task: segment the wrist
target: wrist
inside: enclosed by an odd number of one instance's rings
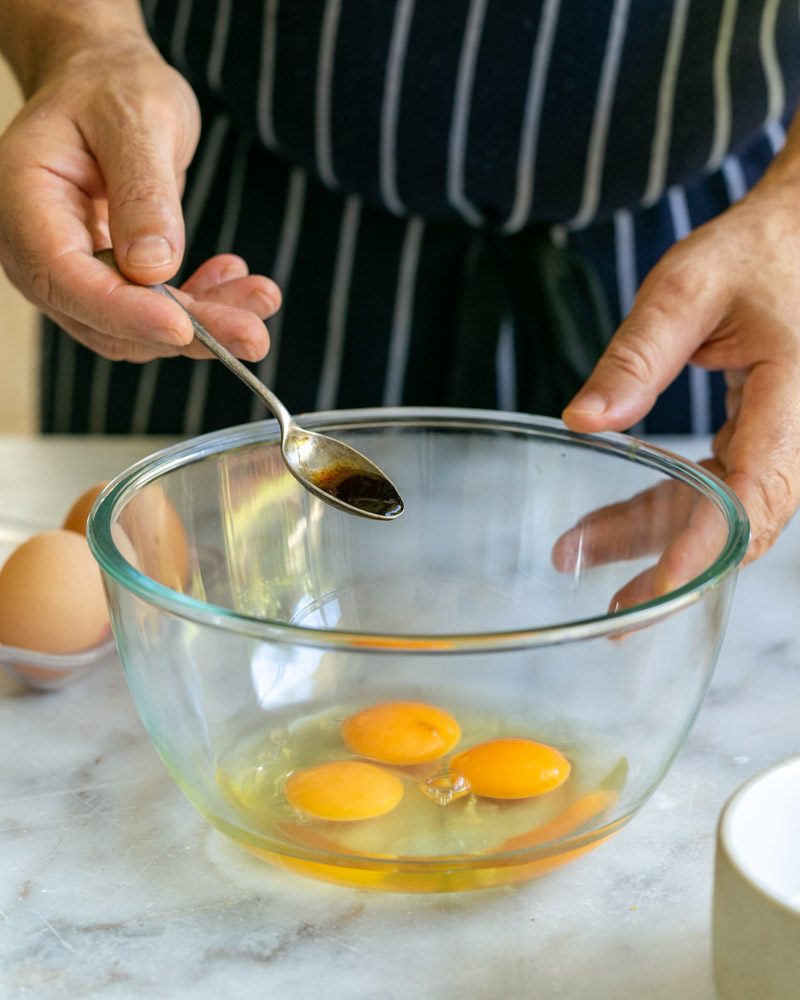
[[[49,77],[71,61],[102,47],[130,48],[140,44],[151,45],[144,25],[139,0],[0,0],[0,51],[10,65],[26,98],[30,97]]]

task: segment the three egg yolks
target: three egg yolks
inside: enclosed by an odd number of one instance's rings
[[[429,704],[409,701],[382,703],[366,708],[344,720],[341,730],[344,743],[351,752],[370,761],[397,766],[410,766],[439,760],[455,748],[461,737],[460,725],[448,712]],[[291,773],[286,781],[285,794],[290,805],[308,816],[324,820],[347,821],[375,818],[393,810],[403,798],[404,785],[398,776],[363,760],[338,760],[303,768]],[[466,778],[474,795],[495,799],[518,799],[532,797],[555,789],[570,777],[570,763],[558,750],[545,744],[522,738],[500,738],[478,744],[457,754],[450,760],[449,767]]]

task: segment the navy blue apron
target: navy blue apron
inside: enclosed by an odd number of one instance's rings
[[[672,244],[740,198],[757,181],[781,145],[800,90],[800,20],[792,0],[364,0],[145,0],[143,7],[155,44],[195,87],[203,110],[203,135],[187,180],[184,203],[188,244],[184,274],[215,252],[234,251],[281,285],[285,305],[269,322],[272,350],[255,369],[294,412],[379,405],[468,405],[557,414],[585,378],[649,270]],[[178,358],[138,365],[101,359],[47,323],[43,337],[42,429],[49,432],[192,434],[267,416],[261,405],[221,365]],[[722,377],[688,367],[662,396],[644,425],[648,432],[710,432],[724,420]]]

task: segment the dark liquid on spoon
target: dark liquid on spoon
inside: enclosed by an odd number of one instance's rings
[[[345,464],[335,463],[308,477],[315,486],[339,500],[366,512],[386,517],[395,517],[404,510],[402,502],[389,482],[385,479],[360,472]]]

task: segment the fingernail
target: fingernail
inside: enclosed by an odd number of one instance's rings
[[[239,263],[231,263],[224,267],[220,273],[219,278],[219,283],[221,284],[229,280],[233,280],[245,276]]]
[[[160,236],[150,236],[140,238],[129,247],[126,254],[126,263],[134,267],[152,268],[165,266],[171,263],[174,257],[174,251],[168,240]]]
[[[155,328],[149,331],[149,335],[152,340],[162,343],[174,346],[179,345],[184,345],[185,339],[178,331],[168,328]]]
[[[252,348],[250,342],[245,339],[233,341],[228,347],[231,353],[238,358],[245,360],[249,360],[252,353]]]
[[[577,569],[581,554],[582,542],[582,531],[572,529],[559,538],[554,548],[554,560],[556,568],[561,572],[572,573]]]
[[[265,279],[266,287],[266,294],[275,301],[280,301],[282,293],[279,286],[275,282],[268,278]]]
[[[267,354],[267,347],[259,348],[256,344],[251,341],[245,340],[240,340],[235,342],[230,348],[233,354],[242,361],[254,363],[260,361]]]
[[[277,304],[274,298],[264,291],[258,291],[253,293],[248,297],[247,306],[249,309],[257,314],[265,314],[270,315],[277,310]]]
[[[602,413],[606,410],[607,406],[606,400],[598,394],[593,392],[590,392],[585,394],[581,394],[574,398],[568,405],[566,409],[575,413],[584,413],[596,415]]]

